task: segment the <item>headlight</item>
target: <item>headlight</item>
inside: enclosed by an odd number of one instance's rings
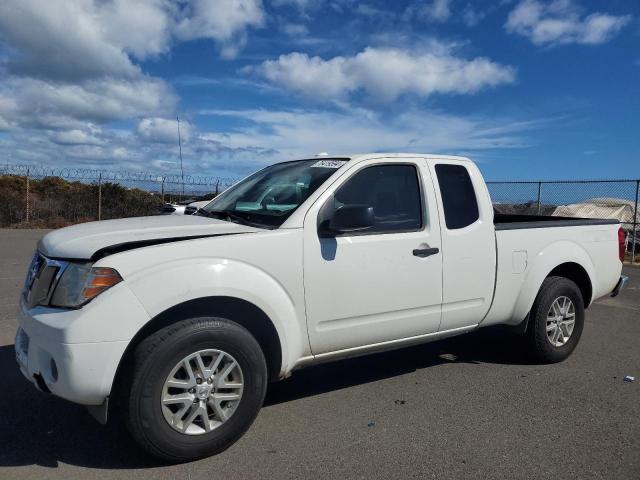
[[[69,263],[62,275],[56,287],[50,302],[52,306],[71,308],[80,307],[104,291],[122,281],[122,279],[116,270],[108,267],[92,267],[91,264],[81,263]]]

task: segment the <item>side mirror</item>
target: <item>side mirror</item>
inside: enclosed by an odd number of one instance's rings
[[[323,229],[326,236],[331,236],[339,234],[344,234],[362,231],[371,228],[375,222],[373,207],[365,205],[344,205],[333,212],[332,217],[326,222],[324,222],[325,228]]]

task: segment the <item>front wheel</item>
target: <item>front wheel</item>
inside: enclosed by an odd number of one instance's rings
[[[549,277],[544,280],[530,313],[529,323],[526,334],[529,351],[534,360],[544,363],[555,363],[566,359],[573,351],[577,345],[583,330],[584,322],[584,301],[580,290],[574,282],[564,277]]]
[[[241,437],[255,419],[264,399],[267,385],[267,369],[265,359],[259,344],[245,328],[229,320],[220,318],[194,318],[171,325],[148,337],[136,348],[129,385],[125,394],[125,417],[129,430],[136,441],[152,455],[173,462],[183,462],[205,457],[223,451]]]

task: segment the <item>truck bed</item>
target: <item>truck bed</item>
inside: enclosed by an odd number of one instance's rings
[[[539,228],[562,227],[575,226],[616,224],[620,222],[616,219],[598,219],[550,216],[506,214],[494,213],[494,224],[496,230],[505,230],[526,229]]]
[[[544,279],[560,265],[567,263],[577,267],[586,273],[590,290],[585,295],[585,305],[589,305],[593,299],[609,294],[615,286],[620,274],[618,235],[619,222],[614,219],[595,219],[494,213],[496,244],[496,274],[494,298],[489,312],[483,321],[483,325],[506,323],[517,324],[525,318]]]

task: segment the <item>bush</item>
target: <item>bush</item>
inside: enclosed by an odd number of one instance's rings
[[[26,177],[14,175],[0,175],[0,227],[25,228],[57,228],[72,224],[98,220],[98,210],[99,188],[97,184],[88,184],[76,181],[67,181],[59,177],[45,177],[39,180],[30,180],[30,216],[28,224],[26,220]],[[136,188],[130,189],[114,183],[102,184],[101,219],[108,219],[152,215],[157,213],[162,203],[160,196]]]

